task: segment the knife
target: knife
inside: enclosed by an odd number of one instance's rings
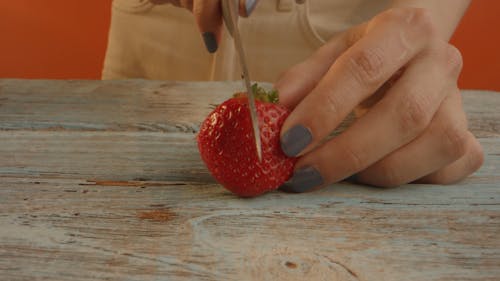
[[[237,24],[239,7],[239,0],[222,0],[221,2],[224,21],[229,32],[233,39],[236,51],[238,55],[243,74],[243,78],[247,93],[249,107],[256,149],[258,158],[261,163],[262,159],[262,150],[260,134],[256,110],[255,99],[252,89],[245,55],[243,45]]]

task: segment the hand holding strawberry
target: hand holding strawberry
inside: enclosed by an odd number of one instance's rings
[[[266,92],[254,84],[253,88],[256,99],[256,107],[262,145],[262,162],[259,162],[256,151],[247,97],[243,94],[237,94],[217,107],[203,122],[197,137],[200,154],[207,167],[217,181],[221,183],[224,187],[242,197],[249,197],[256,196],[277,188],[290,178],[296,159],[287,157],[282,151],[280,145],[280,133],[281,127],[289,113],[288,109],[276,103],[278,99],[277,92]]]

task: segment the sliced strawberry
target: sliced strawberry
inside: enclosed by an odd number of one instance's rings
[[[296,159],[287,157],[282,151],[280,145],[280,128],[289,114],[289,110],[277,104],[269,102],[264,102],[260,100],[276,100],[277,93],[266,94],[263,98],[256,95],[256,107],[262,145],[262,162],[259,162],[256,151],[248,104],[246,95],[237,95],[218,106],[206,119],[203,123],[197,138],[200,154],[207,167],[217,181],[229,190],[241,196],[246,197],[256,196],[279,187],[291,176]],[[262,89],[256,89],[255,93],[262,95]]]

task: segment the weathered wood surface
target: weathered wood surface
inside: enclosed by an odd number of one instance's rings
[[[382,189],[339,183],[315,193],[296,195],[274,192],[255,199],[242,199],[232,196],[213,181],[199,159],[194,138],[199,123],[210,110],[209,104],[218,103],[235,90],[241,87],[241,83],[180,83],[145,81],[44,81],[0,80],[0,280],[364,280],[500,280],[500,93],[465,91],[464,98],[471,128],[485,147],[486,161],[481,170],[462,183],[450,186],[426,185],[409,185],[392,189]]]

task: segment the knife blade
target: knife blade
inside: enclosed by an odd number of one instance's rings
[[[244,83],[246,88],[251,119],[257,155],[260,162],[262,161],[262,150],[260,134],[258,123],[255,101],[250,80],[249,73],[242,41],[237,24],[239,5],[238,6],[239,0],[222,0],[221,2],[224,21],[229,32],[233,39],[237,55],[238,55],[242,70]]]

